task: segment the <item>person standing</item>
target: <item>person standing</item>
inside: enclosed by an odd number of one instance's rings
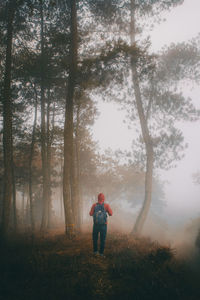
[[[107,214],[111,217],[113,213],[109,205],[110,204],[104,203],[105,199],[104,193],[100,193],[98,196],[98,202],[93,204],[90,211],[90,216],[93,216],[93,223],[94,221],[93,228],[92,236],[93,242],[93,251],[95,255],[100,254],[100,256],[103,256],[107,231]],[[98,237],[100,233],[100,250],[98,253]]]

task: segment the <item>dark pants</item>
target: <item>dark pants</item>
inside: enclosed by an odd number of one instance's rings
[[[93,251],[96,252],[98,251],[98,236],[100,232],[100,254],[103,254],[104,250],[106,237],[107,229],[107,224],[94,224],[93,227],[93,231],[92,235],[93,239]]]

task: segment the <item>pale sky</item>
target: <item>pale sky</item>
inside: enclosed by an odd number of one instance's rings
[[[200,216],[200,186],[193,185],[192,174],[200,170],[200,122],[188,123],[181,126],[185,139],[189,146],[185,153],[185,157],[182,161],[178,163],[177,168],[166,172],[162,172],[162,177],[170,182],[165,188],[167,206],[165,214],[173,219],[174,222],[180,222],[186,218],[190,220],[195,217]],[[158,26],[156,26],[152,34],[152,45],[154,50],[159,50],[166,44],[186,41],[197,36],[200,32],[200,0],[185,0],[183,4],[173,9],[165,15],[166,21]],[[200,89],[198,86],[193,90],[186,90],[185,94],[191,97],[197,108],[200,108],[200,101],[199,97],[200,93]]]
[[[171,220],[175,224],[181,222],[186,219],[188,221],[195,217],[200,216],[200,186],[195,186],[192,180],[192,174],[200,170],[200,121],[192,124],[187,123],[181,126],[184,134],[185,140],[189,145],[188,149],[185,152],[185,158],[177,164],[177,168],[169,171],[160,171],[161,178],[169,182],[166,186],[165,190],[167,206],[164,212],[164,217]],[[200,0],[185,0],[183,4],[173,9],[164,15],[166,21],[156,26],[151,34],[152,44],[152,49],[155,51],[160,50],[164,45],[179,42],[186,41],[196,36],[200,33]],[[99,102],[99,110],[101,114],[94,127],[94,139],[99,141],[102,150],[109,147],[114,150],[120,148],[123,150],[130,149],[134,134],[132,130],[128,130],[127,125],[122,122],[125,117],[125,113],[118,111],[116,105],[112,103],[105,103]],[[192,98],[196,106],[200,108],[199,95],[200,91],[198,86],[193,90],[186,90],[186,94]],[[112,122],[110,119],[112,115]]]
[[[151,36],[152,40],[153,49],[157,50],[161,48],[166,44],[170,44],[172,42],[180,42],[185,41],[194,37],[200,32],[200,0],[185,0],[183,4],[178,6],[174,8],[169,12],[165,13],[164,16],[166,18],[166,22],[161,23],[160,25],[155,27]]]

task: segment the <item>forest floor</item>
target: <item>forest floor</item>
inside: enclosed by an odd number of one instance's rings
[[[67,239],[64,234],[54,233],[44,237],[38,236],[33,243],[28,235],[19,237],[11,240],[8,244],[0,249],[0,300],[12,299],[19,300],[29,299],[56,300],[93,299],[142,300],[151,299],[155,300],[159,299],[194,300],[200,299],[200,287],[199,283],[200,275],[200,262],[197,257],[193,264],[177,257],[176,250],[146,238],[136,239],[124,234],[115,233],[107,235],[105,254],[105,258],[93,255],[92,248],[91,234],[82,234],[71,240]]]

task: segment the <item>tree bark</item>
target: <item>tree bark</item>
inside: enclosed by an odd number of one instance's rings
[[[44,80],[45,76],[44,71],[44,30],[43,9],[43,0],[40,0],[40,9],[41,27],[41,31],[40,36],[41,34],[41,146],[42,166],[43,188],[43,198],[42,196],[43,206],[42,216],[41,229],[42,231],[46,229],[47,229],[48,223],[48,176],[47,155],[47,146],[46,135],[45,114],[45,91]]]
[[[8,229],[10,216],[11,203],[13,182],[12,173],[13,154],[12,135],[12,118],[11,83],[11,76],[12,54],[13,27],[13,22],[15,13],[16,5],[16,0],[10,0],[8,7],[7,30],[7,41],[6,52],[5,75],[4,79],[3,102],[3,141],[4,163],[4,180],[3,203],[2,228],[1,227],[3,237],[6,237]]]
[[[18,229],[17,213],[16,200],[16,191],[15,174],[15,169],[14,158],[11,159],[13,159],[12,162],[12,193],[13,209],[13,220],[14,232],[16,233]]]
[[[61,220],[64,216],[64,208],[63,193],[63,169],[64,171],[63,162],[63,158],[61,154],[60,161],[60,165],[61,179],[60,186],[61,184],[60,189],[60,214]]]
[[[49,88],[48,92],[48,96],[47,113],[47,158],[48,176],[47,180],[48,182],[48,227],[49,229],[52,223],[52,209],[51,192],[51,148],[53,140],[54,128],[55,110],[55,104],[53,108],[52,126],[52,130],[50,135],[50,88]]]
[[[73,178],[73,162],[74,158],[73,151],[73,119],[74,99],[76,79],[77,67],[77,19],[76,2],[75,0],[71,0],[70,3],[71,18],[70,27],[70,32],[71,36],[70,41],[69,73],[67,89],[66,106],[65,115],[64,138],[64,159],[63,182],[63,196],[65,216],[65,229],[66,235],[70,238],[74,235],[74,217],[72,208],[73,206],[72,192]]]
[[[24,227],[25,219],[25,184],[23,185],[22,196],[22,203],[21,210],[22,220],[22,224]]]
[[[147,120],[145,116],[142,100],[136,63],[134,59],[131,56],[131,62],[132,78],[135,96],[136,101],[136,105],[139,117],[141,127],[142,135],[144,141],[146,152],[146,162],[145,185],[145,196],[142,208],[136,220],[136,222],[132,231],[133,234],[138,235],[141,233],[143,227],[149,211],[151,203],[152,195],[152,189],[153,167],[154,154],[153,149],[153,143],[149,132]],[[131,45],[135,45],[135,14],[134,16],[135,8],[135,0],[131,0],[131,26],[130,31]]]
[[[77,230],[80,231],[81,229],[81,216],[82,206],[80,194],[80,143],[79,136],[80,118],[80,103],[78,103],[77,111],[76,116],[76,120],[75,139],[75,149],[74,168],[75,180],[75,184],[74,188],[76,189],[76,201],[75,205],[76,209],[75,210],[76,222]]]
[[[31,230],[34,235],[35,227],[35,223],[34,212],[33,203],[32,186],[32,165],[34,153],[35,139],[36,130],[37,118],[37,101],[38,103],[37,96],[37,92],[34,85],[35,95],[36,95],[35,104],[34,121],[33,125],[32,136],[32,138],[30,148],[29,165],[29,194],[30,208],[30,212]]]

